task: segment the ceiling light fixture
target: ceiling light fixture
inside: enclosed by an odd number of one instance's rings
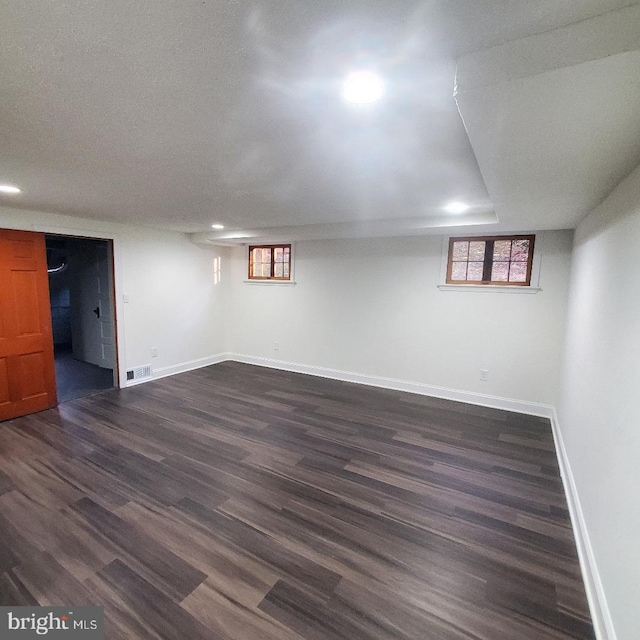
[[[358,71],[350,74],[343,83],[342,96],[347,101],[356,104],[366,104],[374,102],[380,99],[384,93],[384,84],[381,78],[372,72],[368,71]]]
[[[447,212],[455,214],[465,213],[469,208],[469,205],[461,202],[451,202],[444,207]]]
[[[8,194],[16,194],[21,193],[21,189],[11,185],[4,184],[0,185],[0,192]]]
[[[213,229],[219,230],[224,229],[224,225],[222,224],[217,223],[211,225]]]

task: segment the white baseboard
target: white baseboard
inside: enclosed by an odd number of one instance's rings
[[[131,387],[157,379],[228,361],[232,361],[338,380],[439,398],[524,414],[552,418],[554,408],[549,405],[453,389],[409,381],[357,373],[260,357],[234,353],[222,353],[161,368],[152,368],[152,376],[145,379],[126,381],[125,387]]]
[[[212,365],[231,359],[229,353],[221,353],[210,356],[189,361],[166,367],[156,368],[152,368],[152,379],[157,379],[177,374]]]
[[[221,353],[169,366],[156,368],[152,368],[152,375],[148,378],[137,380],[126,381],[126,388],[149,382],[158,379],[216,364],[232,359],[228,353]]]
[[[582,573],[597,640],[616,640],[616,634],[595,560],[573,476],[561,433],[555,408],[548,405],[453,389],[420,383],[376,376],[235,353],[221,353],[215,355],[152,370],[152,378],[128,383],[127,387],[226,361],[232,361],[338,380],[429,396],[482,406],[549,418],[551,422],[556,451],[574,534]]]
[[[344,381],[429,396],[514,412],[551,418],[553,413],[553,406],[459,390],[403,380],[357,373],[260,357],[230,353],[227,359],[239,362]]]
[[[559,466],[569,510],[587,597],[597,640],[616,640],[616,635],[612,619],[592,548],[577,489],[567,454],[555,409],[551,418],[552,428]]]

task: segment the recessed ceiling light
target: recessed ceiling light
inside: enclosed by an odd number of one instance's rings
[[[224,225],[222,224],[211,224],[212,228],[218,230],[224,229]]]
[[[451,202],[444,207],[447,212],[455,214],[464,213],[469,209],[469,205],[461,202]]]
[[[10,194],[14,194],[21,193],[21,189],[17,187],[10,185],[3,184],[1,185],[0,186],[0,192]]]
[[[384,84],[381,78],[369,71],[358,71],[350,74],[344,82],[342,94],[344,99],[349,102],[357,104],[366,104],[374,102],[381,98],[384,93]]]

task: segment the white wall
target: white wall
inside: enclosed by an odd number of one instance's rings
[[[114,239],[114,252],[116,283],[116,300],[121,373],[136,366],[151,364],[157,375],[163,375],[210,362],[226,350],[227,307],[229,295],[228,250],[203,248],[193,244],[185,234],[128,225],[106,223],[90,220],[36,212],[0,208],[0,227]],[[214,284],[213,263],[216,257],[222,257],[222,282]],[[151,347],[158,347],[158,357],[151,358]],[[129,297],[129,303],[122,302],[125,294]]]
[[[218,355],[226,351],[229,283],[224,274],[228,261],[228,249],[211,249],[195,246],[184,234],[146,229],[128,229],[122,252],[123,276],[123,293],[129,297],[129,303],[123,305],[125,314],[127,360],[134,366],[151,363],[155,370],[163,369],[163,373],[174,373],[174,367]],[[223,278],[219,284],[214,283],[214,259],[221,256],[223,261]],[[150,347],[159,347],[159,356],[151,361]]]
[[[246,249],[232,250],[232,315],[229,344],[233,352],[248,356],[405,381],[545,405],[554,405],[559,381],[559,359],[562,348],[572,235],[571,231],[538,232],[535,251],[541,260],[540,291],[535,295],[473,291],[440,291],[443,237],[437,236],[356,240],[298,242],[295,246],[295,286],[246,284]],[[489,369],[489,381],[480,381],[480,370]],[[273,350],[273,342],[279,342],[279,351]]]
[[[575,237],[574,260],[571,279],[562,390],[558,413],[558,422],[591,546],[618,640],[637,640],[640,632],[640,259],[640,168],[578,226]]]
[[[122,370],[150,363],[160,375],[215,361],[217,356],[232,352],[278,366],[297,365],[333,375],[335,370],[426,385],[423,390],[446,388],[460,391],[468,400],[497,404],[502,398],[531,403],[531,408],[557,405],[559,427],[577,496],[598,583],[606,597],[618,640],[635,640],[640,624],[640,431],[640,260],[640,168],[577,228],[573,250],[573,267],[569,278],[573,234],[569,231],[538,232],[536,244],[541,292],[530,294],[441,291],[443,238],[438,236],[300,242],[295,245],[296,287],[246,284],[246,250],[196,247],[184,234],[0,207],[0,227],[114,239],[119,332]],[[214,284],[213,261],[222,257],[222,281]],[[487,382],[478,379],[481,367],[490,371]],[[159,348],[159,358],[150,358],[153,346]]]

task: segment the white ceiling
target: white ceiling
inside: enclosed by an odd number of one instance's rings
[[[200,239],[284,239],[427,233],[460,224],[475,224],[474,229],[518,230],[571,227],[640,162],[640,16],[638,3],[618,0],[540,0],[318,1],[104,0],[71,1],[8,0],[0,4],[0,182],[21,186],[20,196],[0,196],[1,205],[204,233],[216,221],[226,225],[225,231],[202,234]],[[376,69],[388,83],[384,99],[373,106],[347,105],[340,97],[341,81],[350,70],[362,66]],[[472,204],[466,215],[443,214],[442,206],[453,199]],[[458,62],[458,93],[453,95]]]

